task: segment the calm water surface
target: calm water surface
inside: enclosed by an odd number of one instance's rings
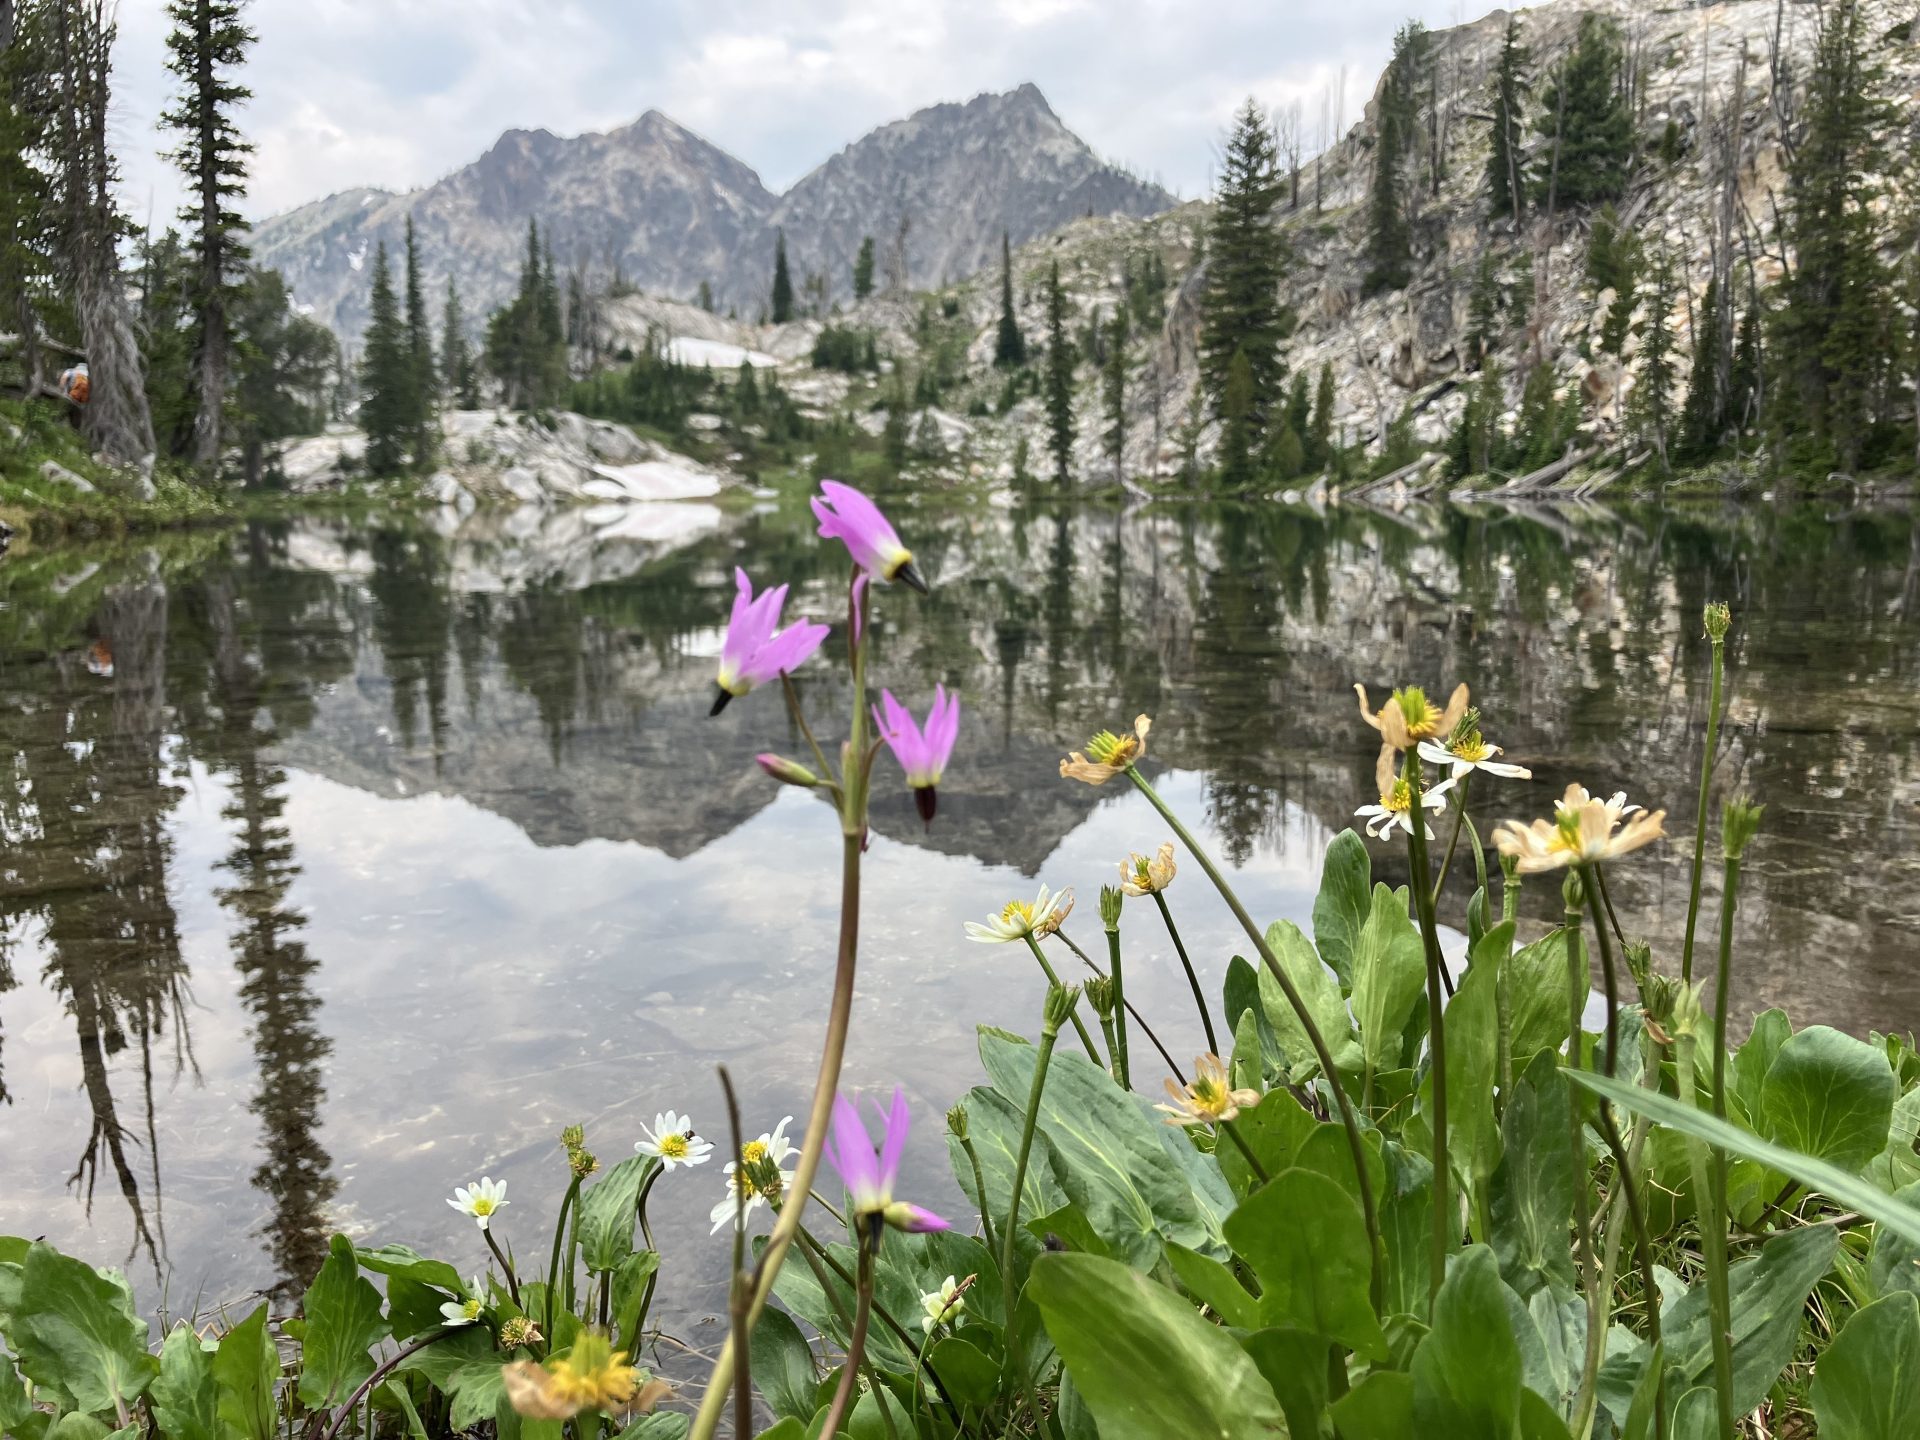
[[[759,775],[753,752],[803,749],[773,692],[706,718],[732,566],[791,580],[802,607],[833,619],[844,577],[793,506],[742,516],[684,505],[604,515],[383,528],[310,525],[0,560],[0,826],[0,1232],[35,1234],[129,1268],[146,1299],[175,1307],[298,1290],[336,1229],[484,1262],[477,1235],[444,1197],[483,1172],[510,1182],[507,1238],[533,1254],[565,1181],[555,1135],[576,1120],[605,1160],[619,1159],[657,1109],[686,1108],[718,1139],[717,1063],[732,1067],[753,1132],[805,1108],[833,962],[839,843],[830,810]],[[1047,882],[1085,896],[1070,930],[1097,939],[1094,893],[1123,855],[1167,838],[1137,795],[1058,781],[1056,759],[1092,728],[1152,712],[1161,786],[1235,865],[1256,913],[1308,923],[1321,848],[1368,795],[1373,755],[1350,685],[1469,680],[1493,737],[1538,775],[1484,800],[1492,813],[1541,814],[1571,778],[1668,808],[1688,832],[1706,697],[1705,598],[1734,602],[1730,718],[1716,779],[1769,802],[1763,839],[1752,853],[1737,997],[1857,1031],[1920,1025],[1913,849],[1920,705],[1920,532],[1904,516],[1750,511],[1050,511],[896,506],[936,593],[881,597],[874,676],[919,708],[937,680],[964,696],[963,738],[930,833],[882,763],[849,1081],[908,1087],[919,1128],[909,1156],[916,1195],[953,1204],[938,1115],[975,1080],[974,1023],[1037,1029],[1039,978],[1024,948],[969,945],[960,926]],[[666,1177],[651,1206],[666,1262],[665,1320],[695,1347],[718,1337],[725,1261],[706,1217],[724,1188],[717,1164]],[[1183,980],[1152,910],[1128,920],[1130,987],[1187,1055],[1199,1047]],[[1684,842],[1623,866],[1614,887],[1629,929],[1672,937],[1685,910]],[[1188,872],[1169,898],[1215,985],[1237,941],[1225,912]],[[820,660],[801,681],[817,727],[838,732],[847,695]],[[1558,898],[1536,886],[1528,911],[1543,924]]]

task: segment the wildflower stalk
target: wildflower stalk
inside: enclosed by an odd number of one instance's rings
[[[1180,1085],[1185,1085],[1188,1081],[1170,1052],[1135,1005],[1125,998],[1123,985],[1116,979],[1117,1003],[1148,1038]],[[1062,928],[1055,933],[1095,976],[1105,974],[1086,952],[1081,949]],[[1117,944],[1117,932],[1113,932],[1114,938],[1108,943],[1111,951]],[[1123,1024],[1121,1038],[1124,1050],[1127,1042]]]
[[[1684,933],[1681,968],[1682,984],[1691,983],[1696,927],[1701,898],[1703,863],[1707,829],[1709,788],[1717,741],[1724,672],[1724,642],[1730,619],[1728,607],[1722,603],[1710,603],[1704,608],[1704,627],[1711,644],[1710,687],[1706,732],[1698,791],[1695,841],[1691,865],[1689,902]]]
[[[563,1241],[569,1215],[577,1201],[582,1178],[575,1174],[571,1179],[557,1217],[551,1250],[546,1299],[546,1333],[550,1336],[555,1333],[556,1306],[561,1292],[560,1267]]]
[[[406,1344],[373,1371],[334,1413],[320,1440],[334,1440],[347,1418],[362,1399],[371,1395],[372,1390],[410,1356],[455,1332],[454,1327],[440,1326],[430,1330]]]
[[[1044,955],[1036,938],[1029,932],[1024,939],[1040,965],[1051,988],[1063,988],[1060,978]],[[1103,1068],[1099,1052],[1084,1023],[1076,1013],[1071,1017],[1074,1027],[1088,1057],[1096,1067]]]
[[[969,1136],[960,1136],[959,1142],[970,1164],[975,1181],[975,1193],[980,1199],[981,1218],[984,1242],[989,1253],[994,1253],[998,1250],[994,1238],[993,1223],[986,1204],[986,1194],[983,1171],[978,1154]]]
[[[1700,1215],[1698,1225],[1707,1280],[1717,1414],[1717,1430],[1722,1440],[1733,1440],[1736,1435],[1732,1397],[1733,1364],[1727,1270],[1728,1263],[1723,1211],[1724,1198],[1716,1192],[1707,1144],[1690,1138],[1687,1147],[1695,1194],[1707,1197],[1707,1213]],[[1698,1093],[1695,1077],[1696,1038],[1692,1024],[1682,1029],[1676,1040],[1677,1075],[1682,1098],[1697,1109],[1707,1109]]]
[[[748,1279],[745,1267],[745,1243],[746,1192],[735,1184],[735,1218],[729,1291],[730,1330],[736,1354],[734,1382],[735,1408],[734,1426],[736,1435],[749,1435],[752,1428],[751,1360],[746,1317]],[[718,1074],[726,1103],[737,1177],[746,1177],[747,1169],[739,1106],[727,1067],[721,1064]]]
[[[841,808],[843,847],[840,929],[834,983],[819,1069],[792,1186],[800,1199],[782,1208],[754,1270],[744,1318],[749,1335],[772,1293],[774,1282],[797,1232],[821,1161],[845,1054],[857,969],[862,847],[865,834],[868,773],[865,656],[865,622],[865,585],[849,586],[850,652],[852,675],[851,720],[842,773]],[[730,1334],[715,1364],[699,1410],[690,1429],[690,1440],[713,1440],[736,1367],[735,1342]]]
[[[1616,1264],[1624,1224],[1631,1221],[1635,1231],[1637,1256],[1647,1323],[1647,1343],[1651,1350],[1662,1344],[1660,1293],[1652,1271],[1649,1230],[1632,1176],[1638,1173],[1650,1124],[1644,1115],[1635,1115],[1623,1155],[1616,1154],[1626,1179],[1613,1206],[1606,1235],[1606,1268],[1611,1272]],[[1643,1024],[1641,1034],[1642,1086],[1659,1091],[1661,1046]],[[1655,1380],[1654,1440],[1668,1440],[1668,1410],[1663,1372]]]
[[[864,1354],[873,1296],[873,1268],[872,1245],[867,1228],[859,1227],[858,1266],[855,1285],[856,1309],[844,1368],[820,1433],[824,1436],[836,1436],[850,1406],[857,1376]],[[751,1432],[750,1419],[738,1433],[744,1435]]]
[[[1008,1217],[1002,1234],[1001,1269],[1005,1323],[1009,1338],[1015,1331],[1016,1297],[1014,1266],[1021,1200],[1047,1072],[1063,1018],[1073,1013],[1078,992],[1065,989],[1056,982],[1047,995],[1043,1013],[1043,1026],[1025,1116],[1010,1196]],[[1030,1374],[1024,1364],[1020,1367],[1028,1394],[1028,1405],[1038,1422],[1040,1414]],[[830,1428],[821,1433],[833,1434]]]
[[[807,721],[795,686],[790,675],[782,671],[781,680],[786,701],[790,714],[806,740],[820,768],[820,773],[828,789],[838,797],[840,790],[835,771],[828,762]]]
[[[1336,1101],[1354,1167],[1372,1259],[1370,1290],[1376,1309],[1381,1302],[1384,1258],[1376,1203],[1367,1166],[1367,1151],[1352,1104],[1339,1077],[1324,1036],[1299,991],[1213,859],[1137,768],[1129,765],[1125,773],[1158,812],[1207,875],[1261,956],[1262,962],[1280,986],[1316,1054],[1319,1067]]]
[[[502,1250],[491,1228],[482,1231],[489,1249],[501,1265],[506,1278],[510,1296],[516,1306],[520,1306],[520,1295],[516,1273],[511,1261]]]
[[[1131,1089],[1126,1023],[1128,1008],[1125,992],[1119,930],[1120,910],[1120,896],[1112,887],[1103,887],[1101,895],[1101,909],[1107,937],[1109,956],[1109,975],[1113,983],[1115,1000],[1115,1054],[1116,1078],[1123,1089]]]
[[[1454,803],[1454,820],[1448,844],[1431,890],[1431,903],[1437,906],[1461,835],[1466,816],[1467,793],[1473,776],[1469,773],[1460,781]],[[1474,840],[1477,853],[1477,833]],[[1484,857],[1479,862],[1484,867]]]
[[[1219,1047],[1202,987],[1172,918],[1171,913],[1162,893],[1155,891],[1153,895],[1187,978],[1203,1025],[1209,1053],[1219,1053]]]
[[[1432,1260],[1430,1278],[1430,1305],[1435,1301],[1444,1279],[1446,1258],[1458,1241],[1458,1221],[1453,1209],[1450,1181],[1443,984],[1444,966],[1434,912],[1424,816],[1422,763],[1417,749],[1406,751],[1405,776],[1409,788],[1411,827],[1408,831],[1414,904],[1425,948],[1429,1021],[1429,1052],[1433,1099]]]
[[[1569,1087],[1570,1160],[1575,1219],[1575,1234],[1585,1288],[1587,1332],[1582,1371],[1575,1397],[1573,1435],[1586,1437],[1591,1431],[1597,1397],[1596,1385],[1604,1333],[1600,1322],[1602,1298],[1602,1266],[1594,1252],[1586,1145],[1578,1095]],[[1563,887],[1563,930],[1567,954],[1569,1025],[1567,1069],[1582,1069],[1584,999],[1591,980],[1583,945],[1583,885],[1578,873],[1569,873]]]
[[[1507,956],[1503,957],[1495,978],[1496,1025],[1498,1089],[1496,1096],[1496,1107],[1503,1113],[1507,1097],[1512,1093],[1514,1081],[1511,1047],[1511,1004],[1509,971],[1513,949],[1510,941]],[[1516,862],[1510,857],[1502,857],[1502,923],[1516,921],[1520,888]],[[1483,874],[1481,889],[1487,888]]]

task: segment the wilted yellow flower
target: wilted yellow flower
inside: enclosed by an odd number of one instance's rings
[[[1172,841],[1164,842],[1152,859],[1136,852],[1121,864],[1122,890],[1128,896],[1136,897],[1163,892],[1176,876],[1175,848]]]
[[[1520,873],[1537,873],[1616,858],[1663,837],[1664,811],[1646,812],[1627,802],[1623,791],[1604,801],[1591,795],[1582,785],[1569,785],[1551,821],[1539,818],[1529,824],[1508,820],[1496,828],[1493,839],[1501,855],[1512,856]]]
[[[1007,943],[1023,940],[1030,936],[1043,938],[1056,932],[1072,910],[1074,902],[1071,886],[1056,894],[1043,884],[1034,901],[1012,901],[985,922],[965,922],[968,939],[981,943]]]
[[[1101,731],[1089,740],[1085,753],[1076,750],[1060,762],[1060,776],[1096,785],[1102,784],[1132,767],[1145,754],[1147,737],[1152,723],[1150,717],[1143,714],[1136,718],[1132,736],[1118,736],[1110,731]]]
[[[1419,686],[1396,690],[1377,713],[1370,708],[1364,685],[1355,683],[1363,720],[1381,734],[1384,744],[1397,751],[1406,751],[1422,741],[1451,735],[1468,706],[1468,687],[1463,683],[1456,686],[1444,710],[1436,708]]]
[[[524,1316],[516,1316],[508,1319],[500,1328],[498,1338],[499,1348],[509,1350],[537,1343],[544,1338],[537,1325],[530,1319]]]
[[[519,1414],[539,1419],[568,1419],[588,1409],[610,1413],[649,1413],[671,1389],[662,1381],[650,1378],[643,1387],[633,1366],[626,1363],[626,1352],[613,1350],[607,1336],[595,1331],[582,1332],[567,1356],[550,1360],[546,1365],[526,1359],[503,1366],[502,1375],[508,1399]]]
[[[1167,1124],[1186,1126],[1223,1124],[1236,1118],[1242,1110],[1254,1107],[1262,1097],[1255,1089],[1233,1089],[1224,1061],[1210,1053],[1196,1058],[1194,1080],[1183,1088],[1170,1078],[1164,1082],[1172,1103],[1157,1104],[1155,1108],[1167,1114]]]

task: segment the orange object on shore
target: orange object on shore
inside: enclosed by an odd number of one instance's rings
[[[114,673],[114,658],[110,639],[103,637],[93,641],[86,653],[86,667],[90,673],[103,678],[111,678]]]
[[[90,397],[90,375],[87,365],[83,362],[62,372],[60,379],[60,385],[63,392],[72,403],[78,406],[84,406]]]

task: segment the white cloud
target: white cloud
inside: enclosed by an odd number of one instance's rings
[[[926,105],[1036,82],[1063,119],[1100,152],[1189,195],[1207,189],[1224,124],[1248,93],[1273,106],[1299,101],[1309,137],[1316,131],[1322,95],[1346,67],[1345,121],[1352,124],[1372,87],[1408,0],[1356,0],[1340,7],[1244,0],[1196,6],[1159,0],[823,0],[801,7],[761,0],[436,0],[255,0],[246,15],[260,37],[244,80],[255,92],[244,125],[256,148],[248,210],[257,217],[358,185],[403,189],[425,184],[479,156],[505,128],[546,128],[562,135],[622,125],[650,107],[664,111],[752,165],[776,192],[868,130]],[[130,211],[162,223],[178,203],[178,179],[157,152],[168,143],[154,128],[173,81],[164,69],[164,0],[125,0],[121,8],[115,123]],[[1463,19],[1458,0],[1415,0],[1410,8],[1435,26]]]

